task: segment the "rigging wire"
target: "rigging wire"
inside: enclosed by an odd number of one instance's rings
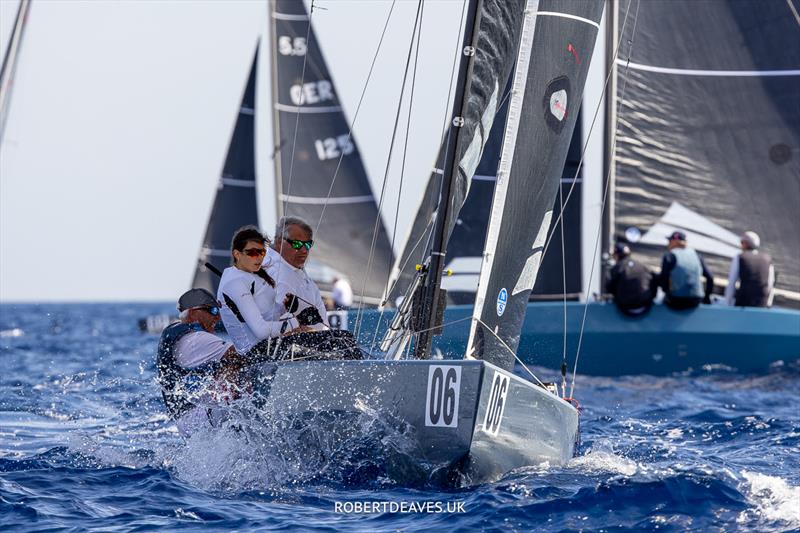
[[[422,0],[419,0],[412,35],[409,45],[405,69],[403,77],[393,129],[387,162],[384,174],[378,206],[378,214],[374,225],[372,239],[365,277],[361,288],[358,308],[354,330],[356,339],[358,338],[363,314],[364,294],[366,287],[367,276],[371,269],[381,216],[380,214],[384,200],[393,151],[402,107],[403,97],[405,90],[414,44],[414,39],[418,26],[421,21],[421,16]]]
[[[563,314],[563,340],[561,368],[560,368],[562,379],[562,390],[564,396],[566,394],[567,356],[567,304],[566,281],[566,259],[564,222],[563,217],[560,222],[562,271]],[[563,199],[563,185],[559,183],[559,197],[560,209],[559,213],[563,213],[565,205]]]
[[[595,269],[597,252],[599,247],[602,228],[599,224],[592,259],[592,266],[590,270],[589,282],[586,289],[587,293],[585,298],[584,307],[574,365],[570,390],[570,397],[573,397],[576,379],[577,369],[582,343],[588,307],[588,292]],[[630,59],[636,32],[640,2],[637,0],[636,10],[634,14],[632,30],[627,55],[619,101],[617,105],[616,116],[620,116],[627,86]],[[601,205],[601,220],[605,209],[613,165],[613,160],[609,167],[605,182],[603,197]],[[621,29],[618,46],[618,52],[622,41],[629,11],[633,0],[631,0],[626,11],[625,20]],[[613,157],[616,147],[618,128],[614,129],[609,154]],[[610,68],[613,73],[615,61]]]
[[[420,262],[424,259],[424,252],[430,243],[432,225],[434,221],[432,216],[414,245],[406,256],[401,266],[397,271],[397,276],[392,284],[391,277],[387,281],[387,287],[381,307],[380,315],[376,325],[373,341],[374,346],[385,310],[385,305],[399,282],[403,272],[423,239],[427,238],[426,245],[423,249],[423,257]],[[450,135],[448,115],[452,102],[453,84],[458,65],[458,59],[461,53],[459,44],[463,38],[463,33],[466,29],[464,24],[461,24],[456,35],[453,58],[446,102],[440,137],[440,147]],[[467,1],[463,0],[460,18],[463,22],[466,9]],[[403,298],[408,298],[413,284],[409,284]],[[401,198],[398,193],[398,208]],[[397,217],[395,223],[395,230],[397,223]],[[411,229],[408,236],[411,237]],[[438,158],[435,164],[439,163]],[[403,258],[399,257],[398,262]],[[419,53],[419,44],[417,51]]]

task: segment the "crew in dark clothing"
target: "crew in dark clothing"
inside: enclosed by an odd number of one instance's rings
[[[652,306],[655,288],[652,275],[648,268],[630,257],[631,253],[629,247],[621,243],[616,243],[614,251],[616,263],[611,270],[606,285],[606,291],[614,296],[614,301],[621,312],[631,316],[638,316],[647,312]]]
[[[687,247],[685,234],[680,231],[674,231],[668,238],[668,250],[663,257],[661,271],[657,279],[657,286],[661,287],[665,294],[664,303],[675,310],[696,308],[701,302],[709,304],[714,284],[713,276],[700,255],[692,248]],[[705,290],[700,280],[701,276],[705,278]]]
[[[728,305],[755,307],[770,307],[772,303],[773,289],[775,278],[774,269],[770,255],[759,251],[760,237],[755,232],[747,231],[741,237],[741,253],[732,258],[727,286],[725,293],[726,301]],[[739,285],[737,290],[736,284],[738,280]]]

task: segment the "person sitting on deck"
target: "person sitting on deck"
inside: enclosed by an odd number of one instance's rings
[[[677,310],[696,308],[701,302],[709,304],[714,284],[713,276],[700,255],[692,248],[687,247],[686,236],[682,231],[675,231],[667,237],[668,241],[668,250],[663,256],[661,270],[657,279],[657,286],[662,288],[665,294],[664,304]],[[701,276],[705,277],[705,290],[701,282]]]
[[[304,269],[314,242],[312,228],[301,218],[285,216],[277,222],[274,240],[263,262],[263,266],[271,277],[275,280],[275,296],[276,305],[273,311],[273,318],[288,312],[295,314],[300,324],[317,331],[329,329],[326,309],[318,287]]]
[[[262,267],[262,261],[266,253],[266,245],[268,241],[260,231],[253,226],[246,226],[237,230],[232,239],[231,250],[233,266],[226,268],[222,275],[218,290],[218,298],[223,304],[221,314],[224,325],[238,351],[243,353],[251,350],[261,342],[260,351],[269,352],[275,348],[275,339],[286,333],[305,331],[293,317],[280,318],[281,313],[275,316],[276,298],[276,281]]]
[[[214,329],[220,319],[220,308],[218,302],[208,290],[195,288],[188,291],[179,298],[177,308],[180,313],[180,321],[170,325],[163,331],[158,345],[157,356],[158,381],[161,387],[165,405],[171,418],[175,420],[181,434],[186,437],[199,428],[212,426],[218,421],[219,412],[216,408],[221,397],[232,398],[235,388],[232,384],[238,376],[238,371],[248,362],[247,358],[239,354],[231,343],[225,341],[213,334]]]
[[[732,258],[725,295],[726,301],[728,305],[755,307],[771,307],[775,277],[774,267],[770,255],[759,251],[760,237],[754,231],[748,231],[741,235],[741,246],[742,252]],[[739,285],[737,290],[736,284],[738,280]]]
[[[630,257],[631,252],[628,246],[622,243],[617,243],[614,248],[614,256],[616,263],[610,271],[606,286],[606,291],[614,296],[615,303],[622,313],[632,316],[638,316],[647,312],[652,306],[655,288],[652,275],[648,268]]]

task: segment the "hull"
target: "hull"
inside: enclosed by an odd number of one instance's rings
[[[257,383],[255,391],[263,398],[260,407],[266,412],[278,412],[295,420],[307,419],[319,413],[345,421],[344,433],[357,440],[367,418],[373,428],[377,422],[391,426],[404,442],[392,442],[425,469],[429,478],[444,477],[451,480],[454,473],[465,473],[471,483],[494,479],[515,468],[544,462],[563,463],[573,456],[578,426],[578,413],[573,406],[546,390],[483,361],[321,361],[268,364],[262,367],[263,379]]]
[[[782,361],[787,363],[800,359],[800,312],[787,309],[738,308],[722,306],[702,306],[690,311],[675,311],[657,304],[643,317],[631,318],[619,312],[613,303],[598,303],[588,304],[578,371],[583,374],[605,376],[649,374],[662,376],[693,370],[699,370],[709,365],[728,367],[742,373],[761,372]],[[563,336],[563,302],[536,302],[528,305],[517,354],[526,363],[557,370],[561,364]],[[463,321],[444,329],[444,335],[435,338],[435,347],[446,357],[462,357],[470,322]],[[569,361],[574,361],[585,304],[577,302],[567,302],[567,336]],[[444,323],[452,322],[472,315],[472,306],[450,306],[445,313]],[[377,313],[368,311],[361,340],[369,345],[377,323]]]

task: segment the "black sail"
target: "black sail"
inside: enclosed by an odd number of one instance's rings
[[[646,2],[631,1],[629,19],[639,8],[634,32],[633,24],[627,24],[622,43],[633,37],[630,66],[618,60],[617,98],[623,103],[618,119],[615,161],[615,218],[610,229],[617,237],[637,241],[633,251],[655,268],[666,246],[665,236],[676,228],[686,232],[689,244],[703,253],[718,281],[726,280],[730,258],[738,251],[739,235],[746,230],[754,230],[761,236],[761,248],[772,255],[777,273],[777,303],[784,296],[800,303],[800,54],[800,23],[787,0],[740,1],[732,0]],[[628,10],[629,0],[619,2],[618,19],[622,20]]]
[[[205,288],[216,294],[219,277],[204,266],[207,261],[220,271],[229,266],[231,258],[230,246],[233,233],[239,228],[245,225],[258,225],[258,216],[256,198],[255,143],[255,108],[256,74],[258,59],[258,47],[257,47],[229,146],[228,151],[200,253],[192,284],[193,288]]]
[[[471,181],[467,198],[460,210],[447,245],[446,266],[449,275],[442,278],[442,286],[447,292],[448,302],[454,304],[474,304],[487,230],[506,121],[507,105],[502,105],[497,114],[479,164]],[[533,292],[534,297],[547,298],[561,298],[564,292],[573,297],[581,292],[581,175],[577,176],[581,155],[581,141],[580,120],[575,128],[562,176],[562,191],[565,202],[575,179],[577,179],[564,215],[566,260],[562,262],[561,235],[556,223],[560,210],[559,197],[555,199],[550,231],[553,241],[542,263]],[[441,173],[432,172],[404,248],[398,259],[390,301],[404,295],[414,278],[416,265],[424,262],[440,187]],[[506,103],[510,91],[508,86],[502,95]],[[566,264],[566,286],[562,275],[562,267]]]
[[[508,370],[513,367],[526,307],[540,266],[555,201],[574,128],[603,8],[603,2],[576,2],[569,0],[538,1],[538,11],[526,13],[519,50],[502,153],[476,303],[467,354],[472,357],[482,358]]]
[[[279,0],[271,2],[272,40],[275,159],[278,215],[301,217],[316,229],[311,259],[349,277],[355,294],[377,300],[383,295],[393,261],[393,254],[354,136],[348,134],[349,127],[314,31],[309,26],[309,17],[303,1]]]

